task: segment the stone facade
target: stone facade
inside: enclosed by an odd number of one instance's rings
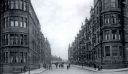
[[[128,46],[127,42],[128,38],[127,30],[128,26],[127,25],[128,21],[127,17],[128,9],[127,10],[128,4],[127,6],[128,2],[127,0],[94,0],[94,6],[95,7],[91,8],[90,15],[91,13],[90,19],[86,19],[85,22],[86,23],[82,26],[80,31],[75,40],[69,48],[70,53],[68,54],[73,54],[69,56],[70,61],[75,64],[84,65],[94,67],[95,64],[97,67],[108,68],[119,68],[128,67],[127,62],[128,64],[128,53],[127,55],[128,50]]]
[[[0,53],[1,59],[0,57],[1,64],[0,62],[1,67],[0,68],[1,72],[0,74],[12,74],[19,73],[24,71],[24,68],[26,68],[26,70],[31,69],[35,69],[40,67],[44,65],[42,64],[50,63],[50,59],[47,59],[51,57],[51,50],[50,45],[48,41],[41,32],[40,25],[39,21],[37,17],[30,1],[31,0],[2,0],[0,3],[0,46]],[[48,60],[47,61],[47,62],[44,61]]]

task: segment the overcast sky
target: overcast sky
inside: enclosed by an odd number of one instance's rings
[[[67,59],[68,55],[68,47],[69,43],[72,43],[81,26],[82,22],[84,22],[85,18],[90,16],[90,9],[93,4],[93,0],[32,0],[32,3],[36,13],[39,19],[41,26],[42,31],[44,34],[48,39],[51,45],[52,53],[54,55],[62,57],[63,59]]]

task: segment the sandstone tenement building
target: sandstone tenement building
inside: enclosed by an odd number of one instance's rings
[[[90,13],[90,18],[85,20],[85,24],[83,25],[82,25],[81,29],[77,35],[74,42],[69,46],[69,58],[70,62],[74,64],[83,65],[91,67],[98,66],[96,67],[109,68],[107,69],[114,68],[119,68],[128,67],[128,0],[94,0],[94,6],[91,8]]]
[[[26,70],[38,68],[43,66],[43,64],[50,63],[51,51],[50,45],[48,41],[41,32],[40,24],[35,12],[33,8],[30,0],[0,0],[0,74],[15,74],[23,72],[25,66]]]

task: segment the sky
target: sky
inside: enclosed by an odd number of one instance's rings
[[[79,31],[81,27],[82,23],[84,23],[86,17],[89,18],[90,16],[90,10],[92,5],[93,7],[93,0],[31,0],[31,1],[36,13],[41,25],[41,30],[43,33],[48,39],[50,43],[52,52],[52,55],[55,55],[60,57],[64,59],[67,59],[68,57],[68,48],[69,44],[73,42],[75,38],[75,37]]]

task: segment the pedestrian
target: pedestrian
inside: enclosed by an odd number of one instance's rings
[[[82,67],[83,69],[83,65],[82,63]]]
[[[61,64],[59,64],[59,68],[61,68]]]
[[[24,72],[24,74],[25,74],[27,67],[28,66],[24,66],[24,70],[23,68]]]
[[[102,68],[102,66],[98,66],[98,70],[99,72]]]
[[[62,68],[64,68],[64,64],[62,64]]]
[[[69,69],[69,65],[67,65],[67,71]]]
[[[49,63],[48,67],[49,71],[51,67]]]
[[[63,64],[61,64],[61,68],[63,68]]]
[[[58,63],[55,63],[56,67],[57,70],[58,67]]]
[[[102,70],[102,66],[100,66],[100,70]]]
[[[96,71],[96,64],[94,64],[94,68]]]
[[[70,67],[70,62],[69,64],[69,69]]]

